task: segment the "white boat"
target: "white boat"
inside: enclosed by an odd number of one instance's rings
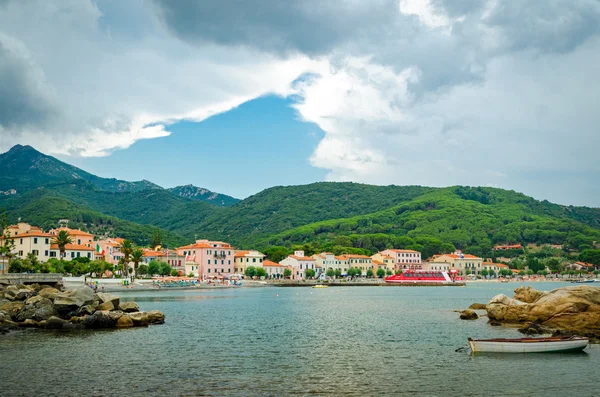
[[[575,337],[557,337],[535,338],[527,338],[505,339],[501,338],[495,339],[468,339],[470,348],[472,353],[535,353],[558,352],[570,352],[581,351],[589,344],[589,338],[573,336]]]

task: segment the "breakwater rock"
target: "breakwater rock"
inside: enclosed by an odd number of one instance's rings
[[[596,342],[600,341],[600,288],[589,286],[571,286],[559,288],[548,292],[539,291],[531,287],[521,287],[516,289],[514,297],[510,298],[503,294],[493,297],[486,306],[488,317],[491,322],[512,325],[519,325],[523,333],[552,333],[556,335],[579,335],[591,337]]]
[[[90,329],[123,328],[160,324],[164,323],[165,317],[161,311],[140,312],[136,302],[120,302],[120,298],[116,295],[104,293],[94,293],[88,286],[69,290],[34,284],[29,286],[19,285],[0,286],[0,333],[20,328],[69,329]]]

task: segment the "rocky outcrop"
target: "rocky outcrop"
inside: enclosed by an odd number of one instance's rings
[[[67,291],[35,285],[31,287],[9,285],[1,291],[0,312],[0,334],[19,328],[42,328],[53,330],[125,328],[165,323],[165,316],[161,311],[140,312],[136,302],[126,302],[120,303],[120,298],[114,295],[101,293],[94,294],[90,288],[84,287]]]
[[[537,328],[547,332],[562,332],[573,333],[600,338],[600,288],[589,286],[570,286],[556,289],[549,292],[542,292],[529,287],[522,287],[515,290],[515,298],[510,298],[503,294],[493,297],[487,305],[487,313],[490,320],[504,324],[512,324],[521,325],[524,332],[533,334]]]
[[[486,310],[486,304],[476,303],[472,303],[468,308],[468,309],[473,310]]]
[[[478,319],[478,315],[477,314],[474,310],[468,309],[463,311],[460,314],[460,319],[465,320],[474,320]]]

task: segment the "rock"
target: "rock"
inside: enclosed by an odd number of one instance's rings
[[[34,314],[33,319],[37,321],[47,320],[51,317],[55,315],[56,313],[53,306],[42,306],[35,309],[35,313]]]
[[[40,302],[48,301],[51,305],[53,303],[48,299],[38,295],[37,295],[27,299],[25,302],[26,305],[30,305],[34,306]]]
[[[115,308],[119,307],[120,302],[120,298],[117,296],[112,294],[99,292],[101,293],[99,293],[95,294],[95,295],[101,303],[111,302]]]
[[[64,320],[55,316],[53,316],[46,320],[45,327],[47,329],[62,329],[65,324],[68,322]]]
[[[523,286],[518,288],[513,292],[515,292],[514,299],[522,302],[529,303],[534,303],[546,294],[545,292],[539,291],[529,286],[525,287]]]
[[[23,327],[32,327],[36,328],[39,327],[39,323],[36,321],[32,319],[26,319],[26,320],[18,324],[18,326]]]
[[[93,314],[96,310],[97,306],[92,304],[93,305],[87,305],[83,306],[79,309],[76,311],[75,315],[83,317],[84,316]]]
[[[520,288],[516,290],[518,296],[534,302],[528,303],[515,299],[511,299],[503,295],[496,296],[487,304],[487,311],[489,319],[506,324],[519,324],[534,323],[547,329],[570,331],[580,334],[600,335],[600,288],[585,285],[581,286],[572,286],[559,288],[546,293],[541,293],[531,288]]]
[[[35,294],[35,291],[32,290],[27,288],[23,288],[18,290],[16,296],[15,295],[15,300],[19,300],[23,301],[27,299]]]
[[[469,309],[462,311],[460,314],[460,319],[465,320],[474,320],[478,319],[478,316],[476,312],[470,309]]]
[[[12,302],[6,299],[0,299],[0,306],[1,308],[4,304]]]
[[[128,313],[127,315],[133,322],[134,326],[146,326],[150,324],[150,319],[147,312],[135,312],[133,313]]]
[[[475,310],[486,310],[486,304],[476,303],[472,303],[468,308],[468,309]]]
[[[45,287],[38,292],[38,296],[41,296],[48,299],[53,300],[55,299],[57,295],[60,291],[58,289],[50,287]]]
[[[527,335],[544,334],[550,334],[553,332],[551,331],[546,329],[535,323],[527,323],[522,327],[517,330],[522,333]]]
[[[16,286],[12,285],[9,285],[4,292],[4,298],[11,301],[15,300],[19,290]]]
[[[110,316],[110,312],[104,311],[96,311],[93,315],[87,316],[83,319],[82,324],[87,328],[93,329],[108,328],[112,328],[116,327],[117,320]]]
[[[11,302],[6,304],[1,307],[0,306],[0,310],[1,310],[7,313],[11,318],[15,316],[23,309],[25,305],[24,303],[19,301],[14,301],[16,302]]]
[[[72,311],[75,311],[79,308],[85,305],[90,304],[94,301],[94,295],[92,291],[89,287],[82,287],[71,290],[68,290],[64,292],[59,292],[54,299],[54,306],[56,311],[60,313],[68,313]]]
[[[23,322],[28,319],[33,319],[35,314],[36,309],[33,306],[29,307],[26,306],[14,316],[13,315],[13,319],[17,322]]]
[[[136,302],[124,302],[119,305],[119,310],[120,310],[127,313],[138,312],[139,312],[139,308]]]
[[[102,303],[96,307],[96,310],[99,311],[110,311],[115,309],[115,307],[111,301],[107,301],[103,303]]]
[[[129,328],[134,326],[133,320],[128,316],[124,316],[126,315],[122,316],[121,316],[117,322],[117,328]]]
[[[148,313],[149,320],[151,324],[163,324],[165,319],[165,314],[157,310],[153,310]]]
[[[8,318],[8,315],[3,312],[0,312],[0,323],[4,321],[4,320]]]

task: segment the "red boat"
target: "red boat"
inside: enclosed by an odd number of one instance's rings
[[[385,283],[408,284],[416,283],[414,284],[430,283],[434,284],[445,283],[451,283],[457,281],[462,281],[462,277],[457,277],[456,273],[450,273],[443,271],[417,271],[407,270],[402,273],[385,278]]]

